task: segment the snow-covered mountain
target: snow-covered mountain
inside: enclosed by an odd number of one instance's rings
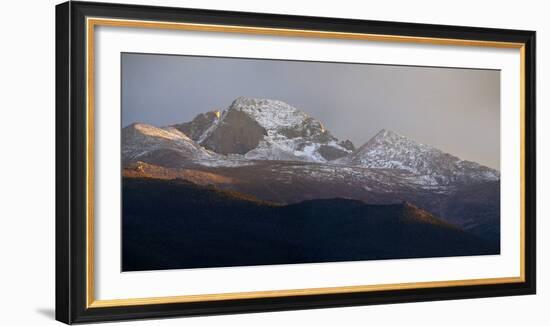
[[[281,101],[275,100],[240,97],[233,101],[229,107],[222,111],[212,111],[197,115],[192,121],[161,128],[139,123],[131,125],[123,129],[123,160],[125,164],[140,161],[171,167],[181,167],[190,163],[208,166],[240,166],[253,164],[254,161],[277,161],[306,162],[326,164],[343,171],[344,166],[371,169],[388,169],[406,177],[407,183],[411,182],[424,188],[440,191],[446,191],[448,185],[498,181],[501,177],[498,171],[470,161],[466,161],[428,145],[418,143],[413,140],[394,132],[383,129],[362,146],[356,150],[350,141],[340,141],[327,130],[320,121],[297,109]]]
[[[424,179],[428,183],[444,185],[458,182],[463,183],[486,181],[496,181],[500,179],[500,173],[495,170],[470,161],[466,161],[428,145],[418,143],[404,136],[394,132],[383,129],[350,155],[336,161],[343,164],[368,168],[398,169],[408,171]]]
[[[341,142],[326,129],[320,121],[281,101],[240,97],[236,99],[226,110],[201,113],[191,121],[162,128],[140,123],[130,125],[122,130],[122,156],[125,173],[132,176],[165,179],[177,178],[251,195],[264,200],[285,203],[291,203],[320,198],[350,198],[376,204],[384,204],[408,201],[432,212],[452,223],[483,237],[498,239],[500,230],[500,175],[497,171],[473,162],[466,161],[388,130],[382,130],[356,151],[350,141]]]
[[[185,133],[206,148],[221,154],[243,154],[247,159],[266,160],[292,160],[316,162],[325,162],[346,156],[352,153],[354,147],[350,140],[341,142],[326,129],[321,122],[301,111],[281,101],[275,100],[239,97],[224,111],[213,111],[198,115],[190,122],[172,126]]]
[[[158,128],[147,124],[139,123],[134,123],[122,129],[122,160],[124,165],[138,161],[147,161],[169,167],[175,166],[179,161],[188,160],[212,159],[216,158],[217,154],[207,150],[178,130],[172,127]]]

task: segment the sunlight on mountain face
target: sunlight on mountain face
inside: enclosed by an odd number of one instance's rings
[[[138,124],[143,140],[123,139],[123,148],[132,143],[133,151],[123,149],[123,153],[134,154],[136,159],[153,150],[157,150],[159,146],[152,146],[152,137],[160,137],[181,143],[173,150],[181,152],[182,144],[195,149],[202,157],[187,157],[194,160],[208,158],[208,165],[212,166],[212,158],[221,161],[238,159],[240,163],[262,160],[271,161],[291,161],[335,164],[365,168],[404,170],[419,177],[419,181],[433,186],[455,182],[488,181],[496,181],[500,179],[499,172],[473,162],[465,161],[430,146],[418,143],[395,132],[383,129],[357,149],[349,140],[341,141],[327,130],[322,122],[302,111],[284,102],[277,100],[240,97],[232,102],[226,110],[215,110],[200,114],[191,121],[160,128]],[[163,148],[169,150],[171,145],[163,142]],[[167,156],[166,150],[162,155]]]
[[[122,149],[123,177],[130,179],[141,178],[160,180],[183,180],[198,185],[212,187],[219,190],[239,192],[266,201],[289,204],[318,199],[345,198],[372,204],[394,204],[406,201],[475,235],[498,242],[500,234],[500,172],[473,162],[466,161],[428,145],[422,144],[398,133],[383,129],[361,146],[356,147],[351,141],[338,139],[318,120],[306,113],[282,101],[241,97],[236,99],[224,110],[214,110],[197,115],[192,121],[178,122],[161,128],[144,124],[136,123],[122,129]],[[416,217],[431,221],[426,214],[415,210]]]

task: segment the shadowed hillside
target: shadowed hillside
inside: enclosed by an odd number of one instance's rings
[[[467,255],[498,254],[498,247],[469,234],[406,202],[392,205],[368,205],[361,201],[345,199],[324,199],[312,200],[284,206],[238,193],[197,185],[187,181],[138,178],[123,178],[123,271],[187,268],[325,262],[379,259],[414,258]]]

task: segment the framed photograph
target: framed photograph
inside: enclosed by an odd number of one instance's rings
[[[56,6],[56,319],[67,323],[283,310],[529,294],[535,294],[535,31],[527,31],[294,16],[70,1]]]

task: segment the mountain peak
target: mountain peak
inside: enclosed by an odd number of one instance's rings
[[[386,129],[382,129],[370,139],[386,139],[395,140],[402,139],[406,139],[408,138],[394,131]]]
[[[386,129],[382,129],[377,133],[357,150],[354,154],[365,152],[369,152],[373,149],[378,149],[383,152],[389,149],[394,149],[398,148],[407,149],[415,149],[423,151],[430,150],[438,150],[427,145],[421,144],[413,140],[394,131]]]
[[[406,137],[392,130],[385,129],[381,129],[375,136],[376,137]]]
[[[133,130],[131,129],[139,130],[147,128],[152,126],[148,124],[139,122],[134,122],[130,124],[123,128],[123,130]]]
[[[210,117],[201,129],[201,136],[196,138],[201,145],[218,153],[227,154],[244,154],[248,159],[265,160],[290,160],[324,162],[342,157],[351,153],[355,146],[349,141],[341,142],[328,131],[321,121],[315,119],[306,113],[280,100],[239,96],[220,115]]]
[[[243,96],[240,96],[234,99],[229,108],[239,108],[245,106],[266,106],[271,105],[271,106],[275,105],[284,106],[291,106],[286,103],[282,101],[274,99],[263,98],[259,98]]]
[[[175,141],[191,141],[187,136],[180,131],[174,128],[170,127],[159,128],[152,125],[137,122],[129,125],[123,129],[123,135],[129,136],[131,132],[132,133],[142,134],[140,135]]]
[[[403,170],[423,177],[423,182],[432,185],[438,185],[459,182],[467,183],[481,181],[494,181],[500,178],[499,172],[473,162],[466,161],[428,145],[422,144],[390,130],[382,129],[373,137],[346,159],[343,163],[370,168],[397,169]]]
[[[138,160],[150,163],[163,163],[167,165],[179,164],[183,159],[198,158],[211,158],[214,154],[201,147],[179,130],[173,127],[168,127],[160,128],[144,123],[134,123],[122,129],[122,158],[124,163],[127,164]]]
[[[227,111],[234,110],[244,112],[257,122],[264,128],[269,131],[298,125],[310,117],[305,113],[290,105],[280,100],[246,97],[239,97],[232,102]]]

